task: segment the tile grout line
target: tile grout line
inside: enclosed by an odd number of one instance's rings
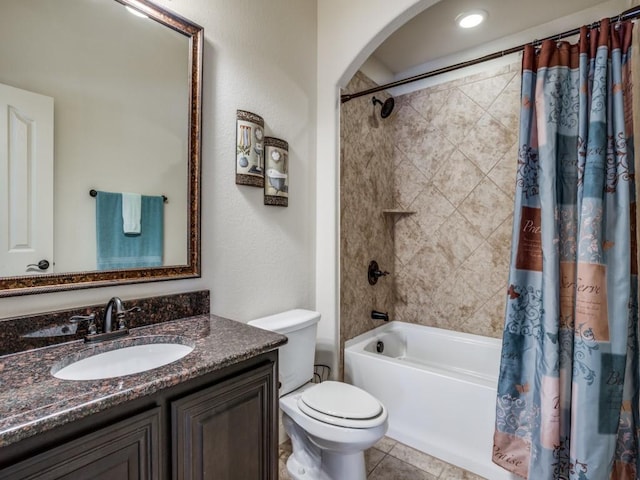
[[[371,476],[382,462],[388,455],[388,453],[387,452],[383,452],[382,451],[383,455],[381,458],[375,465],[367,475],[367,480]],[[374,447],[373,447],[371,448],[376,448]]]

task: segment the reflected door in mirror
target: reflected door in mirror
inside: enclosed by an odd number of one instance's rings
[[[53,121],[53,98],[6,85],[0,83],[0,233],[0,276],[24,275],[53,272],[53,164],[54,152]]]

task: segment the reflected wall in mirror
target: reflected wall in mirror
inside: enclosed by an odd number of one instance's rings
[[[4,0],[0,26],[0,177],[0,289],[0,296],[16,295],[111,284],[194,277],[200,275],[199,202],[202,28],[145,0]],[[144,215],[145,199],[166,197],[150,228],[140,233],[155,231],[152,244],[161,258],[157,263],[134,262],[129,265],[161,265],[151,268],[99,267],[97,226],[122,231],[122,217],[106,217],[96,206],[97,199],[90,196],[91,189],[119,194],[132,191],[134,200],[142,195],[142,225],[152,220]],[[123,214],[131,213],[126,194],[119,207]],[[135,255],[145,256],[146,243]],[[125,6],[144,16],[134,16]]]

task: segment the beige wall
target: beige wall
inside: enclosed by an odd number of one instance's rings
[[[504,66],[486,65],[486,71],[397,97],[395,113],[383,125],[384,134],[371,135],[372,130],[365,121],[370,117],[370,95],[347,103],[342,107],[341,232],[341,337],[343,341],[376,326],[367,317],[367,307],[382,302],[393,314],[392,319],[495,337],[501,337],[510,252],[518,131],[520,82],[519,63]],[[390,196],[369,196],[369,165],[382,172],[392,164],[394,208],[416,213],[397,216],[394,223],[387,224],[379,212]],[[378,252],[385,260],[391,246],[394,254],[393,277],[381,279],[382,289],[367,286],[362,264],[370,252]],[[381,152],[364,156],[370,164],[357,163],[359,152]],[[357,74],[350,85],[365,87],[362,74]],[[395,305],[392,292],[387,292],[391,279],[395,288]],[[373,139],[381,139],[389,144],[381,147]],[[394,237],[393,246],[387,241],[390,231]]]
[[[365,96],[342,104],[341,113],[340,227],[340,277],[341,293],[340,316],[341,320],[340,331],[340,352],[345,341],[382,324],[369,318],[372,310],[387,312],[393,319],[393,275],[380,278],[375,286],[369,285],[367,275],[369,262],[376,259],[381,270],[393,273],[393,216],[383,214],[383,210],[393,208],[393,144],[392,129],[393,115],[384,120],[380,116],[380,106],[373,107],[370,96]],[[359,71],[345,89],[345,93],[359,91],[376,86],[373,82]],[[382,93],[376,96],[383,101],[389,96]]]

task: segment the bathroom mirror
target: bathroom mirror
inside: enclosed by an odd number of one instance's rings
[[[14,267],[0,256],[0,297],[121,284],[200,277],[200,174],[202,27],[145,0],[3,0],[0,28],[0,174],[0,255],[23,254]],[[157,267],[98,269],[96,201],[91,190],[116,193],[134,192],[148,198],[166,196],[161,212],[161,259]]]

